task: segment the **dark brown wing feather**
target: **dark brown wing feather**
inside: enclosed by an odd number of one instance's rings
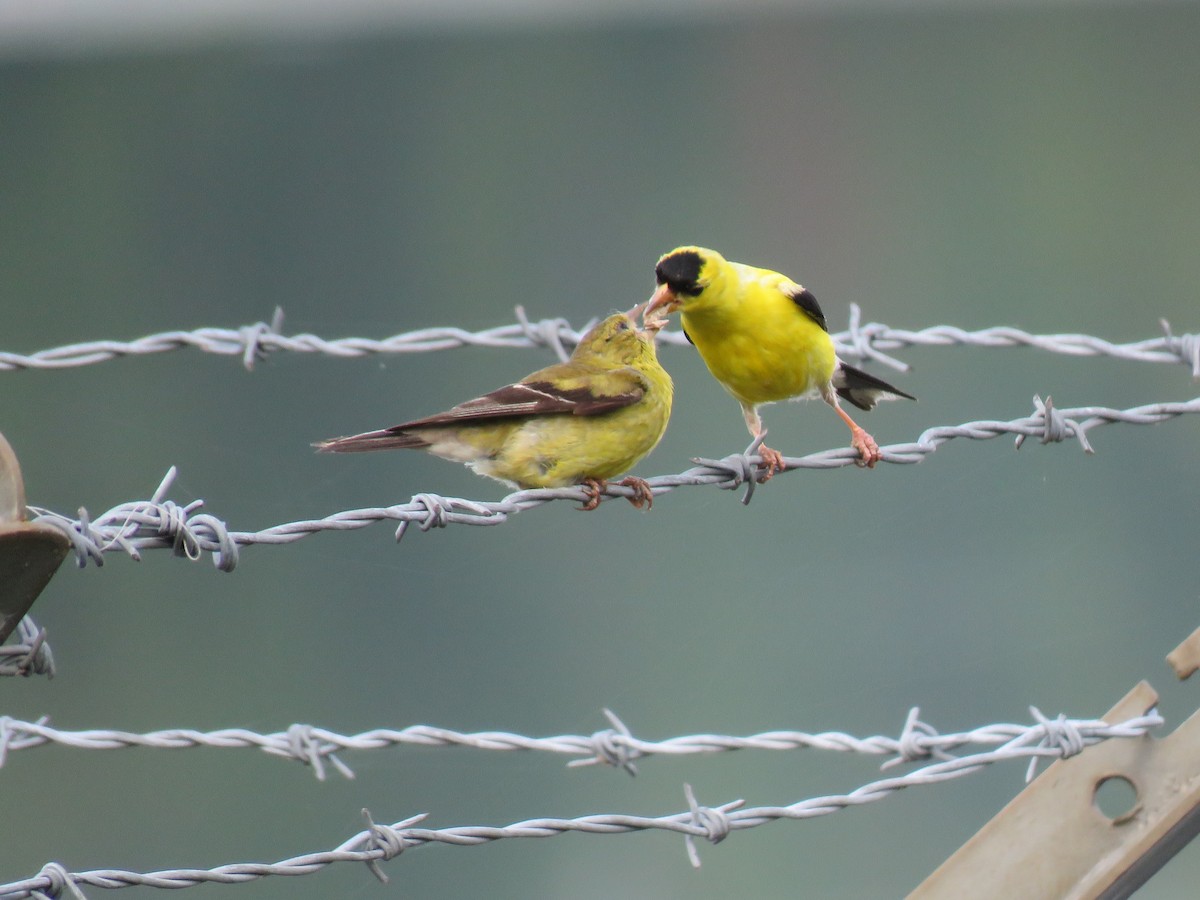
[[[541,415],[568,414],[582,416],[602,414],[633,404],[644,396],[644,390],[640,386],[619,394],[611,395],[597,395],[587,388],[562,389],[548,382],[523,382],[504,387],[476,399],[460,404],[445,412],[399,425],[396,429],[457,424],[489,419],[514,418]]]
[[[321,452],[360,452],[386,449],[423,448],[429,446],[429,441],[411,432],[422,428],[451,426],[544,415],[564,415],[591,416],[610,412],[635,403],[644,396],[645,390],[637,383],[627,391],[612,395],[597,395],[587,388],[562,389],[548,382],[523,382],[504,387],[456,406],[448,411],[380,430],[321,442],[313,445]]]
[[[429,442],[416,435],[404,432],[400,427],[370,432],[318,442],[312,445],[320,452],[361,452],[391,449],[422,449],[429,446]]]

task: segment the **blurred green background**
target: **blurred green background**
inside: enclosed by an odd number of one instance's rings
[[[274,36],[262,29],[55,51],[12,44],[0,54],[1,350],[29,352],[66,343],[266,320],[282,305],[286,332],[378,338],[426,326],[488,327],[513,321],[513,306],[577,324],[648,297],[656,256],[679,243],[701,243],[803,280],[840,331],[853,301],[892,327],[1015,325],[1036,332],[1081,332],[1120,342],[1200,329],[1196,260],[1200,241],[1200,6],[1121,3],[985,9],[948,4],[696,13],[683,6],[582,20],[383,25]],[[643,738],[783,729],[896,735],[911,705],[943,732],[1029,717],[1026,707],[1098,717],[1143,676],[1159,687],[1170,728],[1200,705],[1200,685],[1174,685],[1161,657],[1197,625],[1198,420],[1093,431],[1094,457],[1067,445],[951,442],[921,465],[790,473],[761,488],[749,509],[716,488],[674,491],[643,515],[615,502],[588,516],[554,503],[496,527],[414,531],[397,547],[386,525],[245,552],[232,575],[160,552],[59,573],[33,611],[50,633],[60,677],[6,681],[1,713],[72,729],[248,728],[269,733],[303,721],[346,732],[417,724],[540,735],[599,731],[609,705]],[[607,812],[659,815],[683,810],[685,780],[704,802],[779,806],[877,779],[877,761],[805,751],[644,760],[636,780],[606,768],[565,769],[561,757],[446,749],[346,753],[358,779],[316,782],[308,769],[252,751],[91,752],[46,748],[11,755],[0,775],[0,883],[30,876],[52,858],[72,869],[205,867],[330,849],[361,828],[360,807],[384,823],[428,811],[430,828]],[[173,492],[243,531],[432,493],[498,500],[504,488],[420,453],[317,458],[308,442],[432,413],[548,363],[549,350],[474,350],[352,360],[277,354],[246,373],[236,359],[186,351],[59,372],[4,372],[0,427],[22,458],[30,503],[70,514],[149,496],[170,464],[181,471]],[[203,892],[214,897],[898,897],[914,887],[1022,787],[1018,764],[831,816],[735,833],[692,871],[679,838],[661,833],[420,848],[389,864],[385,889],[361,865]],[[883,444],[911,440],[931,425],[1026,416],[1036,392],[1064,407],[1187,400],[1198,391],[1185,366],[1070,358],[1027,349],[901,350],[912,374],[875,370],[921,400],[883,406],[861,420]],[[745,447],[741,415],[688,347],[661,352],[678,385],[672,429],[639,473],[662,474]],[[846,428],[822,405],[770,408],[771,444],[795,456],[847,443]],[[1190,847],[1138,896],[1190,897],[1200,873],[1200,848]]]

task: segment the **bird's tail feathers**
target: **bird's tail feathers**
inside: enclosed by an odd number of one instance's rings
[[[422,449],[429,446],[429,441],[414,433],[395,429],[384,429],[351,436],[332,439],[312,444],[320,452],[361,452],[391,449]]]
[[[862,410],[870,410],[881,400],[888,400],[902,398],[916,400],[913,396],[866,372],[840,361],[832,379],[834,388],[840,397]]]

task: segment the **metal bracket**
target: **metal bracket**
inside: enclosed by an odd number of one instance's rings
[[[1113,739],[1087,748],[1076,756],[1055,762],[910,894],[908,900],[941,900],[945,898],[1069,898],[1073,900],[1118,900],[1129,896],[1200,832],[1200,709],[1162,740],[1150,737]],[[1158,704],[1158,694],[1143,680],[1103,717],[1112,725],[1143,714]],[[1097,790],[1110,779],[1125,780],[1137,796],[1130,810],[1110,818],[1096,805]],[[1166,658],[1181,680],[1200,668],[1200,628]]]
[[[51,526],[27,522],[24,487],[18,460],[7,440],[0,433],[0,643],[4,642],[26,614],[59,567],[69,550],[70,542],[63,532]]]

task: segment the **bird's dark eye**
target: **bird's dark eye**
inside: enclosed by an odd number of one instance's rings
[[[629,328],[629,324],[627,320],[621,319],[616,326],[618,331],[627,331]]]

